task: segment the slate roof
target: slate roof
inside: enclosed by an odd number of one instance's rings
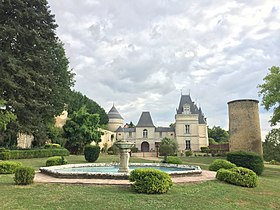
[[[111,109],[108,113],[108,118],[111,119],[124,119],[122,117],[117,110],[114,105],[113,105]]]
[[[116,131],[117,132],[135,132],[136,131],[135,127],[133,128],[124,128],[120,126]]]
[[[166,127],[159,127],[155,128],[155,131],[158,132],[175,132],[175,129],[174,128]]]
[[[136,126],[137,127],[155,127],[152,120],[150,113],[151,112],[142,112],[142,113],[138,122]]]
[[[182,114],[183,112],[183,105],[186,104],[186,103],[190,105],[190,113],[193,114],[198,114],[199,116],[199,124],[206,124],[206,118],[205,118],[203,113],[200,107],[199,109],[194,102],[192,100],[190,96],[191,95],[181,95],[181,100],[180,98],[179,106],[177,110],[177,114]]]

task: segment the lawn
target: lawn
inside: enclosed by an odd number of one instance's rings
[[[157,195],[153,195],[137,194],[131,191],[129,187],[111,186],[52,184],[35,184],[28,186],[15,186],[13,180],[13,175],[0,175],[0,209],[108,209],[185,209],[263,209],[280,209],[280,166],[270,165],[265,165],[265,169],[264,173],[260,178],[258,187],[252,189],[234,186],[217,181],[212,181],[196,184],[188,184],[174,185],[167,194]],[[208,157],[183,157],[184,164],[195,164],[200,166],[205,169],[216,158]],[[19,160],[25,165],[32,166],[37,169],[45,164],[46,158],[39,159]],[[69,163],[85,163],[83,156],[69,156],[67,159]],[[118,156],[101,156],[98,162],[107,162],[118,161]],[[148,162],[145,160],[132,158],[131,162]]]

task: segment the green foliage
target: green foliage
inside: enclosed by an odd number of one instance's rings
[[[84,149],[84,153],[85,159],[89,162],[95,162],[99,157],[100,151],[100,147],[98,146],[90,145],[86,145]]]
[[[10,150],[4,150],[0,151],[0,160],[9,160],[11,155]]]
[[[216,143],[227,142],[229,141],[229,133],[225,130],[223,129],[219,126],[213,126],[213,128],[208,127],[208,135],[209,139],[214,139],[214,140]]]
[[[132,184],[132,189],[139,193],[154,194],[158,194],[165,193],[171,188],[173,184],[169,174],[166,173],[159,170],[153,169],[143,169],[139,168],[141,169],[136,169],[131,172],[129,178],[130,183],[131,182],[135,182]]]
[[[46,166],[52,166],[59,165],[63,165],[67,164],[67,160],[62,156],[53,156],[55,157],[51,157],[46,160]]]
[[[61,149],[33,149],[15,150],[9,150],[9,159],[21,159],[38,158],[55,156],[67,156],[69,155],[69,151],[68,150],[64,148],[59,148]],[[2,153],[3,152],[0,152],[0,158]]]
[[[61,148],[61,146],[62,145],[53,143],[49,143],[45,145],[44,148],[48,149],[55,148]]]
[[[6,103],[6,101],[0,98],[0,132],[3,131],[5,131],[7,129],[7,125],[12,121],[15,121],[16,119],[16,115],[12,112],[7,110]]]
[[[227,169],[221,168],[221,169],[217,171],[216,178],[221,181],[224,181],[228,183],[240,186],[249,187],[256,187],[258,182],[258,178],[255,172],[249,169],[241,167],[234,167],[236,168]]]
[[[164,137],[159,144],[159,153],[161,156],[165,156],[165,157],[169,155],[173,155],[177,152],[178,146],[177,142],[173,139],[172,139],[165,137]]]
[[[225,169],[230,169],[236,167],[236,165],[226,160],[222,159],[217,159],[213,161],[209,166],[209,170],[212,171],[217,171],[222,168]]]
[[[166,160],[166,163],[171,164],[182,164],[182,160],[179,158],[175,156],[168,156]]]
[[[216,139],[210,138],[208,138],[210,146],[211,145],[217,145],[218,143],[214,140]],[[209,128],[208,127],[208,129],[209,129]]]
[[[31,167],[21,166],[16,169],[15,174],[14,180],[17,185],[27,185],[32,184],[35,176],[35,170]]]
[[[185,156],[187,156],[188,157],[193,155],[193,152],[191,150],[187,150],[186,152],[185,150]]]
[[[5,161],[0,161],[0,174],[11,174],[15,173],[15,170],[19,167],[23,165],[19,162]]]
[[[64,133],[63,129],[59,127],[55,127],[54,124],[49,124],[47,131],[47,135],[48,139],[49,139],[53,142],[52,143],[58,144],[64,147],[66,142],[66,139],[63,137]]]
[[[62,43],[60,42],[55,33],[57,26],[54,19],[54,15],[51,14],[46,1],[14,0],[16,1],[1,1],[0,8],[1,13],[0,36],[0,47],[1,51],[0,56],[0,98],[6,100],[6,112],[13,112],[17,117],[16,121],[12,122],[7,126],[7,130],[24,133],[31,133],[35,136],[35,140],[40,146],[46,136],[47,124],[53,120],[53,116],[61,112],[66,102],[73,85],[73,76],[68,67],[69,62],[65,55]]]
[[[258,88],[260,88],[259,94],[263,96],[262,99],[262,104],[266,110],[274,109],[273,110],[273,115],[270,121],[271,125],[275,125],[280,122],[280,82],[279,84],[280,78],[280,67],[274,66],[273,66],[269,69],[269,73],[264,77],[264,84],[258,85]]]
[[[210,151],[209,148],[210,147],[202,147],[200,148],[202,153],[208,153]]]
[[[119,154],[119,148],[114,144],[109,148],[108,149],[107,153],[110,155],[115,155]]]
[[[138,152],[138,148],[134,146],[134,147],[131,148],[131,152],[133,153],[137,153]]]
[[[265,139],[265,141],[263,144],[263,155],[265,160],[268,161],[275,160],[279,162],[280,162],[280,128],[276,129],[272,129],[268,134]]]
[[[70,95],[70,100],[68,104],[68,113],[71,119],[74,112],[78,112],[84,105],[89,113],[92,114],[99,114],[100,120],[100,124],[103,125],[108,123],[108,117],[106,111],[98,104],[94,101],[90,99],[86,96],[81,93],[76,91],[72,91]]]
[[[86,108],[84,105],[78,112],[74,112],[70,120],[69,119],[63,127],[67,141],[65,145],[66,148],[70,150],[71,153],[76,154],[82,154],[85,145],[90,144],[93,140],[97,145],[101,140],[101,136],[102,132],[100,131],[99,130],[99,115],[97,114],[92,114],[88,113]]]
[[[254,171],[257,175],[261,175],[263,171],[264,167],[264,165],[263,160],[261,156],[257,154],[252,152],[237,151],[235,152],[231,152],[227,153],[227,160],[237,165],[238,166],[250,169]]]

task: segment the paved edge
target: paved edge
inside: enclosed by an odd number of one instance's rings
[[[127,180],[104,179],[75,179],[57,178],[50,176],[47,175],[40,172],[36,172],[36,174],[34,180],[35,183],[50,183],[71,184],[82,184],[103,185],[112,185],[125,186],[129,186],[130,182]],[[194,176],[174,177],[172,179],[173,183],[178,184],[193,183],[197,183],[206,181],[215,180],[216,172],[203,170],[201,175]]]

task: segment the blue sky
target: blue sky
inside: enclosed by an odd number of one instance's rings
[[[68,0],[49,0],[50,8],[58,24],[57,35],[65,45],[66,54],[70,61],[70,66],[76,74],[76,82],[75,89],[81,92],[97,102],[108,111],[114,102],[117,108],[127,122],[132,121],[136,124],[142,111],[150,111],[156,126],[167,126],[174,121],[174,115],[179,102],[181,91],[185,94],[190,92],[193,100],[200,105],[208,120],[209,126],[218,125],[227,129],[228,123],[227,102],[236,99],[248,98],[262,100],[258,95],[257,85],[262,83],[262,79],[268,72],[268,68],[274,65],[279,66],[280,56],[280,1],[267,0],[237,1],[207,0],[203,1],[191,0],[186,1],[178,0],[139,0],[135,1],[125,0],[120,1],[106,0],[99,1],[91,0],[80,1]],[[265,111],[260,105],[260,115],[262,132],[263,136],[271,129],[268,122],[271,112]]]

